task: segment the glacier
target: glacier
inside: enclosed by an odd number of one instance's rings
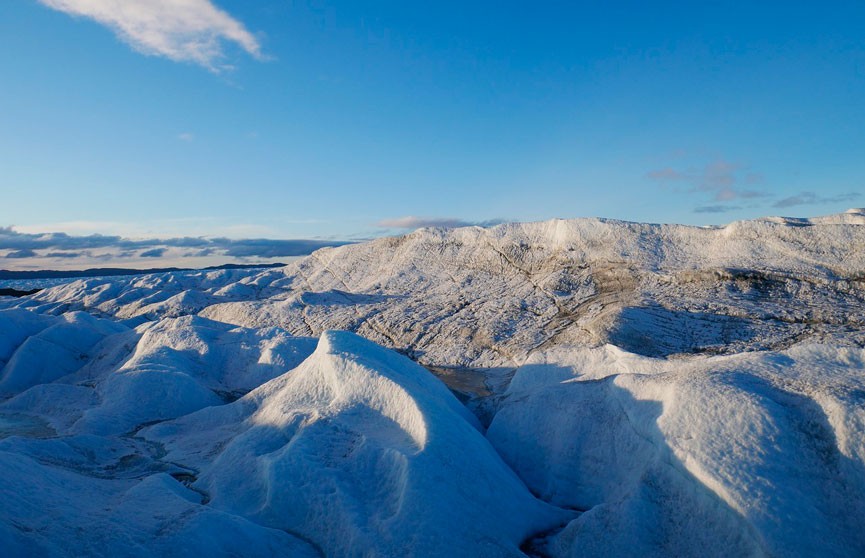
[[[77,280],[16,299],[0,297],[0,546],[8,556],[154,555],[433,556],[863,556],[865,546],[865,209],[810,219],[773,217],[708,228],[583,219],[426,230],[323,250],[280,269],[195,271]]]

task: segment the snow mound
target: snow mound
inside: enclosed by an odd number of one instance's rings
[[[519,556],[519,543],[532,533],[555,526],[569,516],[533,498],[521,481],[507,468],[480,432],[478,422],[434,376],[409,360],[348,332],[325,332],[314,354],[296,369],[264,385],[229,406],[214,407],[142,430],[145,439],[165,445],[170,461],[199,472],[193,488],[209,496],[211,508],[242,516],[269,528],[289,530],[317,543],[327,556],[383,555]]]
[[[277,328],[249,329],[241,328],[195,316],[186,316],[144,324],[136,329],[141,335],[133,353],[119,370],[139,370],[149,368],[178,368],[194,375],[212,390],[242,395],[296,366],[313,352],[317,341],[312,338],[296,338]]]
[[[158,472],[142,478],[114,479],[90,471],[83,473],[69,467],[43,463],[16,451],[5,451],[4,443],[0,442],[0,543],[4,556],[128,556],[132,557],[204,555],[208,556],[313,557],[320,556],[315,547],[285,532],[262,527],[242,518],[214,510],[201,504],[201,496],[185,487],[169,474]],[[81,458],[81,452],[103,453],[102,439],[56,442],[49,455],[55,460],[65,453]]]
[[[209,271],[183,271],[121,277],[108,277],[81,279],[43,290],[31,296],[15,301],[2,301],[7,306],[25,307],[44,313],[60,313],[72,310],[86,310],[96,314],[108,315],[123,319],[138,317],[154,319],[192,314],[211,304],[233,300],[253,298],[266,290],[269,282],[285,277],[279,270],[262,271],[253,268],[245,269]]]
[[[56,316],[35,314],[25,310],[13,309],[0,312],[0,324],[4,324],[18,336],[10,335],[3,350],[11,355],[0,371],[0,392],[15,396],[0,404],[0,413],[30,413],[59,432],[117,435],[135,430],[142,425],[181,416],[205,407],[233,400],[299,364],[314,350],[316,341],[308,338],[296,338],[277,328],[250,330],[191,316],[144,323],[132,329],[115,322],[76,312]]]
[[[861,225],[865,224],[865,208],[852,208],[843,213],[822,217],[813,218],[808,221],[818,224],[850,224]]]
[[[536,358],[517,372],[504,402],[489,428],[488,438],[529,487],[546,501],[586,511],[563,531],[540,544],[553,556],[614,555],[669,556],[704,556],[709,548],[727,555],[818,556],[861,556],[865,551],[865,537],[860,525],[865,509],[865,350],[802,344],[787,351],[682,360],[658,360],[631,355],[616,348],[558,350]]]
[[[16,394],[37,384],[48,383],[80,369],[98,354],[101,343],[107,338],[119,336],[129,329],[113,321],[97,319],[83,312],[72,312],[59,316],[39,315],[23,310],[14,309],[0,312],[0,397]]]
[[[277,329],[251,330],[219,323],[193,316],[143,324],[136,329],[140,337],[131,355],[118,368],[99,375],[93,384],[102,404],[83,411],[81,419],[73,426],[73,431],[107,434],[118,434],[135,429],[145,424],[186,415],[199,409],[232,400],[295,366],[311,353],[315,340],[294,338]]]

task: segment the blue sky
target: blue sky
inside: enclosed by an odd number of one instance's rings
[[[350,240],[400,232],[413,226],[595,216],[641,221],[714,224],[767,215],[817,216],[865,204],[865,5],[861,2],[390,2],[191,0],[5,0],[0,7],[0,170],[0,226],[7,226],[6,238],[50,232],[139,238],[192,237]],[[34,260],[19,249],[18,257],[0,261],[1,268],[81,263],[74,257]],[[173,259],[193,256],[173,245]]]

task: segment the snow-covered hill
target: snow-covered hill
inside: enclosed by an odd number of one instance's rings
[[[42,292],[17,305],[53,312],[84,310],[118,318],[175,316],[194,314],[245,327],[279,326],[296,335],[318,336],[324,329],[348,329],[386,346],[399,349],[428,366],[517,367],[534,351],[565,342],[599,346],[608,342],[648,356],[701,352],[728,353],[754,349],[779,349],[803,339],[861,343],[862,309],[865,294],[865,211],[852,210],[844,215],[807,220],[774,218],[733,223],[722,228],[642,224],[593,219],[503,225],[491,228],[422,229],[408,235],[322,250],[283,269],[254,272],[247,270],[166,274],[122,280],[79,281]]]
[[[320,251],[283,269],[168,273],[128,278],[77,280],[21,299],[0,299],[0,545],[15,555],[184,554],[184,548],[210,554],[510,556],[526,552],[555,556],[681,555],[860,556],[865,553],[865,350],[865,210],[814,219],[770,218],[707,228],[587,219],[453,229],[422,229],[408,235]],[[468,404],[469,413],[439,379]]]

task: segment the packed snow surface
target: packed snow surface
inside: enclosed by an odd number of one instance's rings
[[[452,229],[422,229],[405,236],[322,250],[283,269],[185,272],[73,281],[20,299],[0,298],[0,545],[4,556],[202,555],[369,556],[863,556],[865,547],[865,210],[812,219],[776,217],[705,228],[587,219]]]

